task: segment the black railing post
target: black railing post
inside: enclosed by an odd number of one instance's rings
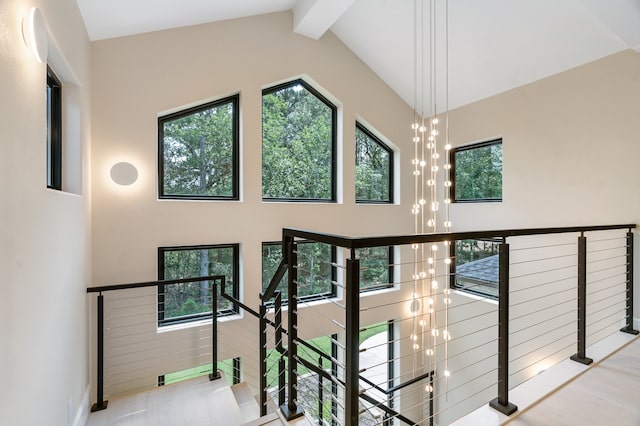
[[[637,335],[639,331],[633,328],[633,305],[634,301],[633,282],[634,276],[633,272],[634,252],[634,236],[630,229],[626,236],[626,325],[620,331],[631,334]]]
[[[500,412],[508,416],[517,411],[517,406],[509,402],[508,398],[509,384],[508,386],[509,373],[508,369],[509,361],[509,269],[509,245],[504,239],[499,246],[499,287],[498,310],[499,321],[498,326],[498,397],[490,402],[490,406]]]
[[[267,310],[265,303],[262,300],[259,307],[259,361],[260,359],[259,368],[259,382],[260,390],[259,394],[260,404],[260,417],[265,416],[267,412],[267,350],[266,346],[267,342],[267,324],[266,320]]]
[[[278,405],[282,405],[285,404],[286,396],[286,378],[285,373],[286,365],[284,357],[282,318],[282,295],[280,291],[276,291],[274,294],[274,305],[275,313],[274,317],[275,323],[275,332],[276,350],[278,358]]]
[[[106,409],[108,405],[108,401],[104,401],[104,397],[103,393],[104,389],[104,297],[101,291],[97,297],[97,402],[92,405],[91,412],[94,412]]]
[[[359,310],[360,265],[359,259],[355,258],[355,250],[351,250],[351,259],[347,259],[346,266],[346,321],[345,328],[346,340],[345,344],[346,348],[345,397],[345,424],[352,426],[358,425],[359,419]]]
[[[212,354],[212,373],[208,375],[210,381],[216,380],[221,378],[221,375],[217,367],[218,362],[217,349],[217,304],[218,306],[217,299],[217,283],[212,282],[211,286],[212,296]],[[224,293],[225,287],[225,279],[223,276],[221,283],[221,288]]]
[[[570,357],[571,360],[587,365],[591,364],[594,361],[590,358],[586,357],[586,279],[587,273],[586,268],[587,262],[586,237],[582,233],[578,240],[578,296],[577,301],[578,305],[577,316],[578,314],[577,329],[577,353]]]
[[[288,403],[281,405],[280,409],[285,417],[288,421],[302,416],[304,413],[297,405],[297,377],[296,373],[297,367],[297,268],[298,264],[297,255],[297,245],[292,238],[287,237],[285,240],[286,248],[286,258],[288,262],[288,332],[288,346],[287,350],[288,356]]]
[[[322,375],[318,374],[318,425],[324,425],[323,414],[323,377]],[[323,368],[323,358],[319,356],[318,361],[318,366],[321,371]]]

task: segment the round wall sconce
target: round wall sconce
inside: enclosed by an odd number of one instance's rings
[[[136,182],[138,177],[138,172],[136,168],[131,163],[125,162],[120,162],[113,165],[110,171],[110,175],[112,180],[117,184],[124,186],[130,185]]]
[[[36,58],[39,62],[44,63],[47,61],[48,53],[48,32],[46,23],[41,10],[33,6],[29,11],[27,16],[23,19],[22,30],[25,43],[33,53]]]

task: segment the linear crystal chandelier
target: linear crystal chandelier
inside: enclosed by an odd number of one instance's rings
[[[424,234],[450,231],[452,224],[450,220],[451,186],[451,168],[448,152],[451,148],[449,141],[448,96],[448,0],[414,0],[414,120],[411,125],[414,154],[412,161],[414,181],[414,202],[412,208],[414,219],[414,233]],[[448,278],[450,273],[449,240],[438,243],[413,245],[414,257],[413,292],[409,308],[413,316],[411,337],[414,353],[414,371],[420,358],[420,364],[446,377],[451,376],[448,367],[448,343],[451,339],[448,324],[449,307],[451,300]],[[438,105],[438,88],[444,87],[443,105]],[[438,80],[438,75],[444,75],[443,81]],[[427,384],[427,391],[434,391],[431,387]],[[437,21],[444,14],[443,22]],[[444,355],[437,352],[444,349]],[[444,52],[438,51],[441,45]],[[444,58],[444,64],[439,62]],[[439,200],[443,200],[442,207]]]

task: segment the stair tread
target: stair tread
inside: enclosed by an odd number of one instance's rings
[[[231,386],[231,390],[240,409],[244,422],[250,422],[260,417],[260,407],[247,383],[244,382]]]

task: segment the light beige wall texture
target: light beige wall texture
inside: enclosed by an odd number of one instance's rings
[[[503,201],[499,203],[455,204],[450,208],[455,231],[531,227],[640,223],[640,196],[637,190],[640,174],[638,163],[638,141],[640,125],[637,115],[640,110],[640,53],[628,50],[450,112],[450,137],[454,146],[499,137],[503,137]],[[640,295],[635,291],[635,318],[639,317]],[[639,285],[636,275],[635,289]]]
[[[0,392],[0,423],[8,425],[68,425],[82,417],[88,398],[83,402],[89,381],[88,368],[87,314],[85,288],[90,279],[90,264],[88,176],[90,46],[79,11],[74,0],[46,1],[3,0],[0,4],[0,147],[0,199],[0,268],[2,272],[0,306],[0,375],[4,378]],[[46,67],[38,62],[24,44],[21,31],[22,18],[33,5],[40,8],[49,26],[50,44],[57,65],[64,69],[61,78],[73,94],[65,102],[65,123],[71,132],[65,133],[63,143],[73,145],[70,149],[73,174],[66,184],[75,194],[46,189],[46,131],[45,116]]]
[[[401,149],[395,152],[401,166],[410,167],[410,159],[400,151],[410,145],[411,109],[340,42],[330,32],[317,41],[293,34],[291,13],[280,13],[97,42],[93,46],[93,187],[94,285],[152,280],[157,278],[157,246],[241,243],[241,299],[250,306],[257,307],[261,283],[261,242],[280,240],[282,227],[288,226],[354,236],[363,235],[410,233],[414,227],[408,204],[412,193],[410,174],[401,176],[396,205],[356,205],[354,188],[355,120],[362,119],[389,144]],[[261,95],[263,88],[302,76],[338,106],[338,185],[339,203],[300,203],[262,202],[261,195]],[[241,200],[232,202],[216,201],[159,201],[157,197],[157,117],[162,113],[233,94],[240,93],[241,127]],[[221,359],[242,355],[245,380],[257,387],[257,326],[247,317],[220,324]],[[136,388],[156,386],[154,376],[193,366],[194,359],[167,356],[145,364],[149,371],[114,377],[109,392],[115,394]],[[159,333],[152,313],[144,326],[151,343],[137,349],[186,347],[197,327],[190,327]],[[342,315],[333,304],[324,315],[313,310],[301,308],[307,338],[339,332],[327,318],[337,318]],[[131,161],[140,171],[140,181],[128,188],[115,186],[108,177],[110,166],[119,161]],[[384,298],[408,299],[408,294],[397,291],[368,295],[367,302],[381,304]],[[106,362],[111,366],[141,361],[129,352],[118,354]],[[106,338],[120,338],[115,332]],[[152,293],[149,297],[153,306],[155,299]],[[385,319],[394,315],[386,312]]]
[[[243,300],[256,307],[261,283],[261,242],[278,240],[283,225],[350,235],[405,233],[412,231],[411,203],[412,183],[407,172],[400,180],[402,206],[355,206],[353,184],[354,121],[359,116],[401,150],[401,166],[410,169],[409,135],[410,109],[329,32],[318,42],[291,33],[291,14],[283,13],[96,42],[93,51],[93,271],[94,285],[155,279],[157,246],[240,242]],[[502,136],[504,151],[504,194],[502,203],[452,205],[454,230],[623,223],[638,221],[638,198],[633,191],[639,173],[634,167],[635,139],[639,129],[633,118],[638,109],[640,62],[638,53],[625,52],[450,112],[451,143],[458,145]],[[302,76],[339,105],[340,182],[341,196],[338,204],[262,203],[261,198],[261,90],[273,84]],[[157,199],[157,115],[238,92],[241,98],[241,202],[170,201]],[[134,163],[140,172],[140,180],[130,188],[117,187],[107,178],[110,166],[122,160]],[[308,311],[316,335],[336,331],[322,325],[322,315]],[[188,329],[156,336],[159,342],[181,342]],[[248,321],[221,325],[223,335],[247,328]],[[157,367],[159,374],[178,368],[176,361],[164,360]],[[368,323],[394,316],[387,308],[379,317],[367,313],[362,321]],[[379,296],[407,300],[410,294],[404,291]],[[523,380],[536,372],[533,367],[516,379]],[[461,353],[478,342],[471,342],[458,349]],[[364,302],[364,306],[378,304],[374,297]],[[465,376],[455,376],[456,383],[464,383]],[[245,354],[255,356],[255,349],[247,348]],[[438,402],[444,410],[449,404]]]

